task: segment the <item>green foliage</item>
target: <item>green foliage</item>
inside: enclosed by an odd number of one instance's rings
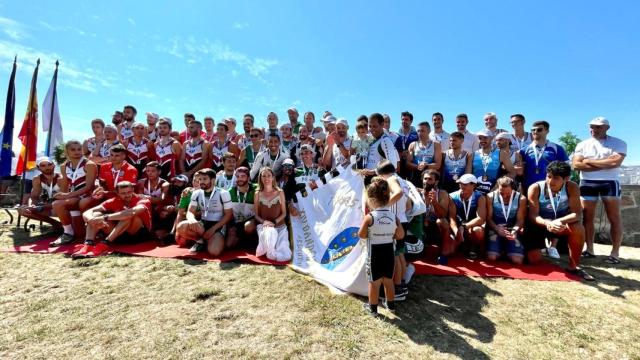
[[[577,145],[581,140],[576,135],[569,131],[566,131],[559,139],[559,141],[566,151],[570,159],[572,158],[574,152]],[[571,180],[575,182],[579,182],[579,171],[572,170],[571,176]]]
[[[55,162],[59,165],[66,161],[65,146],[64,144],[59,144],[54,150],[54,156]]]

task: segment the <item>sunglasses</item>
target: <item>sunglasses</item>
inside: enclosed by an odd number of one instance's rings
[[[295,165],[286,164],[282,166],[284,167],[282,168],[293,168],[294,166]]]
[[[260,136],[257,134],[252,134],[251,133],[250,138],[257,138]]]
[[[533,128],[532,127],[531,132],[543,132],[545,129],[542,127],[538,127],[537,128]]]

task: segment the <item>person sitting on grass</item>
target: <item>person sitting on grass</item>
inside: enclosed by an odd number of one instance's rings
[[[188,186],[189,181],[186,175],[180,174],[173,178],[170,185],[170,204],[165,206],[162,212],[166,214],[165,217],[174,220],[171,221],[172,227],[168,234],[159,237],[162,243],[166,245],[181,241],[179,244],[183,244],[187,241],[176,240],[177,228],[180,223],[186,219],[186,215],[191,199],[192,193],[200,187],[200,178],[194,175],[192,183],[192,188]]]
[[[527,210],[527,205],[526,198],[515,190],[516,185],[514,180],[506,176],[497,179],[497,190],[490,193],[487,197],[487,226],[488,232],[487,255],[488,260],[495,261],[505,252],[511,261],[516,264],[521,264],[524,256],[524,249],[521,242],[522,233]]]
[[[276,177],[273,170],[269,167],[263,167],[258,174],[258,190],[255,195],[254,203],[255,221],[257,222],[258,246],[256,250],[256,256],[261,256],[266,254],[267,258],[277,261],[290,261],[292,253],[290,248],[288,231],[285,222],[287,213],[285,196],[284,191],[277,186]]]
[[[230,196],[233,207],[233,213],[234,215],[232,223],[227,229],[226,244],[227,249],[240,245],[246,248],[255,248],[255,241],[251,241],[256,237],[256,225],[254,209],[254,201],[256,185],[249,181],[250,171],[247,167],[239,167],[235,172],[234,176],[236,180],[236,184],[229,191]]]
[[[121,242],[128,243],[148,240],[151,227],[151,202],[147,198],[134,193],[134,183],[127,181],[121,181],[116,184],[116,196],[86,211],[83,215],[87,227],[84,245],[81,249],[72,255],[73,258],[97,257],[106,254],[110,249],[110,245],[115,242]],[[100,235],[107,235],[100,241]]]
[[[424,233],[428,235],[439,247],[441,255],[441,260],[445,259],[455,251],[455,247],[451,237],[451,230],[449,218],[449,213],[451,200],[448,194],[445,190],[439,188],[440,175],[438,171],[431,169],[427,169],[422,172],[422,177],[423,187],[422,191],[427,209],[424,219]]]
[[[165,207],[171,200],[171,196],[169,195],[170,183],[164,179],[160,178],[161,167],[159,163],[155,161],[151,161],[146,164],[145,170],[145,177],[137,182],[137,186],[136,193],[140,194],[150,200],[153,210],[153,219],[154,227],[153,231],[156,237],[163,238],[167,234],[171,227],[173,220],[172,213],[165,211]]]
[[[19,207],[17,212],[23,217],[51,224],[56,231],[61,230],[62,226],[60,222],[52,218],[52,203],[54,199],[54,195],[60,191],[60,187],[62,180],[62,176],[55,172],[55,166],[49,157],[40,157],[37,161],[37,167],[40,172],[40,175],[34,177],[32,183],[32,189],[30,195],[30,200],[31,204]]]
[[[484,252],[485,232],[484,228],[486,217],[486,200],[484,195],[475,189],[479,180],[472,174],[463,174],[457,181],[461,189],[450,194],[452,203],[455,207],[455,220],[450,223],[454,240],[454,247],[458,247],[461,243],[466,243],[466,248],[467,256],[471,259],[475,259]],[[446,261],[439,260],[440,263],[446,263]]]
[[[216,172],[212,169],[207,168],[197,171],[194,176],[198,176],[199,180],[200,188],[192,193],[188,210],[186,214],[186,220],[177,225],[177,231],[176,242],[183,247],[187,241],[195,241],[189,252],[193,254],[206,251],[213,256],[218,256],[224,251],[225,245],[225,236],[224,238],[225,225],[233,219],[233,213],[231,199],[228,191],[215,187],[214,184],[216,176]]]
[[[366,202],[370,212],[365,216],[357,235],[367,241],[367,273],[369,282],[368,289],[368,303],[363,304],[366,311],[374,316],[378,315],[378,309],[380,286],[384,287],[386,301],[385,306],[391,312],[395,312],[395,293],[394,281],[393,281],[395,260],[394,247],[394,240],[404,239],[404,230],[397,216],[388,206],[390,195],[390,188],[388,182],[381,177],[375,176],[366,190]]]
[[[581,253],[585,240],[585,230],[581,222],[582,209],[580,202],[580,193],[578,185],[570,180],[571,168],[567,163],[560,161],[553,161],[546,168],[546,179],[532,184],[528,190],[529,219],[530,223],[527,227],[527,238],[525,244],[528,259],[530,263],[538,263],[542,258],[541,249],[545,247],[545,239],[558,241],[562,238],[566,239],[569,249],[569,261],[568,272],[579,276],[588,281],[593,281],[594,277],[579,267]]]

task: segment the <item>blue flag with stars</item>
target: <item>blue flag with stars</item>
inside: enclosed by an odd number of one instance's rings
[[[5,111],[4,122],[1,134],[2,142],[0,161],[0,177],[11,176],[11,171],[13,152],[12,153],[13,134],[15,115],[15,89],[16,59],[14,59],[13,67],[11,75],[7,94]]]

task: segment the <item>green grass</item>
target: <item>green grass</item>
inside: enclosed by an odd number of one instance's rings
[[[334,295],[323,286],[285,267],[264,266],[119,256],[74,261],[61,255],[0,253],[0,359],[62,359],[66,358],[119,359],[160,358],[164,359],[205,358],[350,358],[577,359],[640,359],[640,347],[636,345],[640,334],[640,249],[622,248],[624,265],[608,266],[600,258],[584,262],[599,281],[594,284],[571,282],[541,282],[520,280],[422,276],[414,278],[409,299],[400,306],[396,316],[385,313],[385,319],[374,319],[364,314],[360,297]],[[37,230],[31,234],[3,225],[0,237],[0,248],[28,242],[39,237]],[[597,253],[606,254],[607,246],[596,246]]]

